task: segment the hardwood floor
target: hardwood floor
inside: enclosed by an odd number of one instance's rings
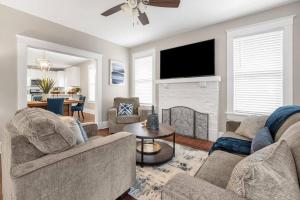
[[[209,151],[213,143],[212,142],[198,139],[194,139],[186,136],[183,136],[176,134],[175,138],[175,142],[178,144],[179,144],[191,147],[197,149],[207,151]],[[110,135],[108,129],[103,129],[98,131],[98,135],[102,136],[106,136]],[[165,139],[168,141],[173,141],[172,135],[171,137]]]
[[[202,150],[208,151],[212,145],[212,142],[196,139],[191,138],[179,135],[176,135],[175,139],[176,143],[188,146],[194,148]],[[95,119],[94,115],[88,113],[84,113],[85,119],[83,120],[81,116],[80,121],[82,122],[93,122],[96,120]],[[98,130],[98,135],[102,136],[106,136],[110,135],[108,129]],[[127,194],[124,194],[124,195],[117,199],[120,200],[134,200],[136,199],[132,197]],[[2,181],[0,183],[0,200],[2,200]],[[2,179],[2,175],[1,166],[0,168],[0,175],[1,181]],[[78,118],[77,113],[74,113],[74,117],[77,118]],[[168,140],[172,141],[172,138],[166,138],[166,140]],[[0,158],[0,165],[1,163],[1,156]]]
[[[84,120],[81,115],[80,113],[80,119],[78,117],[78,113],[76,112],[74,112],[73,117],[80,120],[81,121],[80,122],[84,123],[82,122],[95,122],[95,115],[93,114],[88,113],[84,113]]]

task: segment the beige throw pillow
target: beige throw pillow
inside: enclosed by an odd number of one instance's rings
[[[235,132],[235,133],[248,138],[253,139],[260,129],[262,129],[265,125],[266,121],[268,117],[269,116],[250,116],[248,117],[242,121],[239,127]]]
[[[75,119],[73,117],[65,116],[60,116],[60,120],[61,118],[63,122],[64,121],[68,127],[72,130],[74,137],[75,135],[76,140],[76,144],[80,144],[84,143],[84,139],[83,137],[79,126]]]
[[[70,129],[58,116],[51,112],[42,109],[36,108],[26,108],[17,112],[11,122],[18,131],[20,135],[24,135],[35,147],[45,154],[56,153],[64,151],[70,148],[75,145],[76,141],[75,137]]]
[[[272,199],[279,200],[299,200],[300,196],[299,185],[296,170],[294,159],[286,141],[282,141],[273,144],[252,154],[241,161],[235,166],[227,186],[228,189],[249,200],[268,200]]]

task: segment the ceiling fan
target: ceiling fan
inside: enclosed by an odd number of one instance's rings
[[[118,5],[102,13],[101,15],[106,17],[116,13],[122,10],[127,13],[131,13],[134,18],[134,20],[139,21],[144,25],[145,25],[149,24],[149,20],[145,12],[146,6],[164,7],[169,8],[178,8],[180,4],[180,0],[126,0],[126,2]]]

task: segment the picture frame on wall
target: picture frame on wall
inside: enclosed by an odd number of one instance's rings
[[[110,84],[113,85],[124,85],[125,81],[125,64],[121,62],[113,60],[111,60],[110,63]]]

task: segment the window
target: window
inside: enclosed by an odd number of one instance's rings
[[[88,66],[88,100],[91,102],[95,102],[96,100],[96,66],[93,64]]]
[[[229,112],[243,114],[269,114],[279,107],[283,105],[292,103],[292,69],[292,65],[289,57],[286,52],[292,53],[292,47],[288,41],[292,40],[291,30],[290,23],[276,23],[272,22],[263,23],[228,33],[228,94]],[[282,18],[280,22],[284,21]]]
[[[154,91],[153,82],[153,57],[152,53],[151,55],[147,54],[149,55],[139,56],[133,56],[134,66],[134,96],[139,97],[140,103],[142,104],[146,104],[148,105],[153,104],[153,89]]]

